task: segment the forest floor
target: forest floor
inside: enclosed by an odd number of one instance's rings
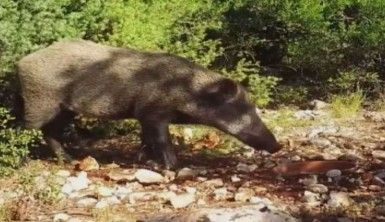
[[[235,144],[228,145],[228,137],[217,131],[210,129],[203,130],[187,127],[173,133],[177,146],[179,165],[177,170],[163,170],[162,166],[152,161],[142,164],[134,163],[134,157],[138,146],[129,135],[99,140],[78,152],[79,161],[75,164],[57,165],[54,161],[47,159],[33,160],[9,177],[0,180],[0,221],[144,221],[297,221],[385,221],[385,113],[364,111],[345,118],[335,118],[326,110],[300,110],[284,109],[279,111],[265,110],[260,114],[284,146],[281,151],[272,155]],[[312,174],[290,172],[281,175],[272,169],[277,165],[309,160],[344,160],[355,164],[354,168],[346,170],[333,169],[327,172]]]

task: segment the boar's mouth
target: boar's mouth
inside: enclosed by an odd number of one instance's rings
[[[234,136],[244,143],[258,150],[265,150],[269,152],[269,153],[273,153],[278,152],[281,148],[280,144],[277,141],[275,137],[269,129],[263,124],[258,127],[259,128],[252,127],[244,129]]]

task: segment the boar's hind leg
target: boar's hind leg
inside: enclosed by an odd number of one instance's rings
[[[60,113],[56,115],[53,119],[42,127],[42,131],[44,136],[44,139],[49,147],[51,148],[57,158],[59,163],[63,163],[63,161],[71,161],[71,158],[72,159],[70,155],[66,153],[62,146],[62,135],[64,127],[73,119],[74,115],[73,113],[66,111],[60,111]]]
[[[142,142],[142,148],[143,150],[139,152],[138,159],[140,160],[144,158],[143,156],[151,156],[157,158],[161,157],[164,163],[166,168],[170,169],[175,167],[177,163],[177,159],[175,154],[173,150],[169,131],[168,127],[169,123],[168,121],[163,121],[157,118],[148,118],[143,119],[139,119],[142,129],[142,134],[141,138]]]

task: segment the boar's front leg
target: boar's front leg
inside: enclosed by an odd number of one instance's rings
[[[169,121],[165,118],[160,115],[151,115],[153,116],[148,116],[139,119],[142,129],[142,133],[141,137],[142,143],[142,149],[138,157],[140,161],[145,156],[151,156],[157,159],[162,158],[166,168],[170,169],[175,167],[177,163],[177,159],[173,149],[169,131]]]

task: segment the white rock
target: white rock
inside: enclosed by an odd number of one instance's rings
[[[264,197],[263,197],[254,196],[250,198],[249,202],[253,204],[256,204],[268,206],[270,209],[273,204],[272,201]]]
[[[98,209],[105,208],[109,206],[108,202],[105,200],[100,200],[100,201],[96,203],[95,208]]]
[[[330,198],[327,203],[329,207],[335,208],[342,207],[346,207],[351,205],[353,200],[349,197],[348,193],[342,192],[338,192],[332,191],[330,194]]]
[[[334,134],[338,132],[339,131],[339,127],[335,126],[331,124],[330,125],[324,126],[318,126],[311,128],[309,133],[308,134],[308,138],[313,138],[317,137],[321,134]]]
[[[372,152],[372,156],[375,158],[381,159],[385,159],[385,150],[373,150]]]
[[[198,172],[194,170],[187,167],[185,167],[178,171],[177,178],[180,179],[192,178],[198,175]]]
[[[329,107],[330,105],[327,103],[323,101],[319,100],[313,100],[309,103],[315,111],[316,110],[321,110]]]
[[[136,204],[138,202],[148,201],[154,199],[154,194],[151,192],[134,192],[130,194],[129,193],[128,199],[129,197],[129,203],[132,204]]]
[[[258,166],[254,164],[248,165],[243,163],[239,163],[236,167],[236,168],[238,171],[247,173],[255,171],[258,167]]]
[[[177,195],[174,192],[170,191],[167,191],[163,192],[134,192],[128,195],[129,203],[131,204],[135,204],[138,202],[143,202],[155,200],[158,200],[164,203],[168,201],[173,197]]]
[[[317,115],[313,110],[301,110],[297,111],[293,114],[295,118],[302,120],[314,120]]]
[[[120,202],[117,198],[116,196],[110,196],[112,197],[107,197],[103,198],[99,201],[96,203],[95,208],[99,209],[101,208],[105,208],[112,205],[119,204]]]
[[[298,220],[288,214],[283,212],[279,210],[271,210],[270,208],[262,207],[258,205],[252,205],[250,206],[244,206],[236,208],[199,209],[190,213],[185,217],[180,218],[176,218],[172,220],[163,220],[166,221],[174,222],[181,221],[196,221],[219,222],[294,222]]]
[[[304,200],[308,206],[313,207],[315,207],[321,205],[321,200],[320,195],[309,191],[304,191],[304,197],[303,195]]]
[[[55,222],[64,222],[69,220],[70,218],[71,217],[67,214],[63,213],[57,213],[59,214],[55,214],[53,220]]]
[[[311,186],[309,185],[317,184],[318,182],[318,176],[316,175],[311,175],[310,177],[302,179],[299,179],[299,182],[306,186]]]
[[[125,199],[129,194],[133,192],[133,190],[127,187],[123,186],[117,186],[115,192],[114,192],[116,196],[120,199]]]
[[[70,195],[74,190],[71,184],[69,183],[67,183],[63,185],[61,189],[61,192],[65,194]]]
[[[120,204],[120,200],[115,196],[112,196],[108,197],[102,198],[106,200],[109,205],[111,205]]]
[[[231,177],[231,181],[234,183],[239,182],[242,180],[236,175],[232,175]]]
[[[174,184],[172,184],[167,188],[171,191],[179,191],[178,185]]]
[[[186,192],[191,194],[195,194],[197,190],[196,188],[192,187],[185,187]]]
[[[203,206],[207,204],[205,200],[201,199],[198,199],[197,203],[195,203],[199,206]]]
[[[54,174],[57,176],[66,178],[70,176],[72,174],[67,170],[59,170]]]
[[[248,188],[239,188],[237,193],[236,193],[234,197],[235,201],[242,202],[246,202],[250,200],[255,194],[255,193],[252,189]]]
[[[84,198],[77,201],[76,204],[79,207],[91,207],[95,205],[98,201],[94,198],[88,197],[86,198]]]
[[[223,187],[221,188],[215,189],[213,193],[214,193],[214,199],[218,201],[225,200],[229,197],[229,193],[227,189],[228,188]]]
[[[66,222],[87,222],[83,220],[78,218],[73,217],[71,218]]]
[[[333,170],[329,170],[326,174],[327,177],[331,178],[340,177],[342,174],[341,170],[337,169],[331,169]]]
[[[152,171],[145,169],[140,169],[136,171],[135,176],[137,180],[141,183],[149,184],[154,183],[160,183],[164,182],[164,177],[160,174],[153,171]]]
[[[185,194],[177,195],[170,198],[170,201],[173,207],[176,208],[182,208],[186,207],[191,204],[195,201],[195,195],[193,194],[187,193]]]
[[[211,187],[222,187],[224,184],[222,179],[221,178],[218,178],[214,179],[208,180],[204,182],[204,185]]]
[[[333,144],[331,142],[331,141],[325,138],[315,138],[311,140],[311,143],[319,148],[323,148],[328,147]]]
[[[196,180],[200,182],[204,182],[207,181],[207,177],[197,177]]]
[[[111,196],[114,194],[114,190],[111,188],[103,186],[101,186],[97,188],[97,194],[102,197],[106,197]]]
[[[90,182],[90,181],[87,177],[87,173],[83,171],[79,173],[78,176],[74,177],[68,177],[67,179],[67,183],[63,185],[62,190],[63,193],[67,193],[68,195],[68,191],[72,192],[73,191],[78,191],[87,188]]]
[[[117,181],[133,181],[135,178],[135,173],[130,170],[122,170],[124,171],[116,170],[112,170],[112,171],[108,173],[108,177],[112,180]]]
[[[165,191],[167,192],[154,192],[155,199],[156,199],[162,202],[162,203],[166,203],[167,201],[171,201],[169,200],[177,195],[175,193],[170,191]]]
[[[162,173],[164,176],[166,181],[169,182],[174,180],[176,176],[176,173],[174,171],[168,170],[163,170]]]
[[[323,193],[327,193],[328,191],[328,187],[322,184],[313,184],[309,186],[308,185],[308,189],[313,192],[323,194]]]

